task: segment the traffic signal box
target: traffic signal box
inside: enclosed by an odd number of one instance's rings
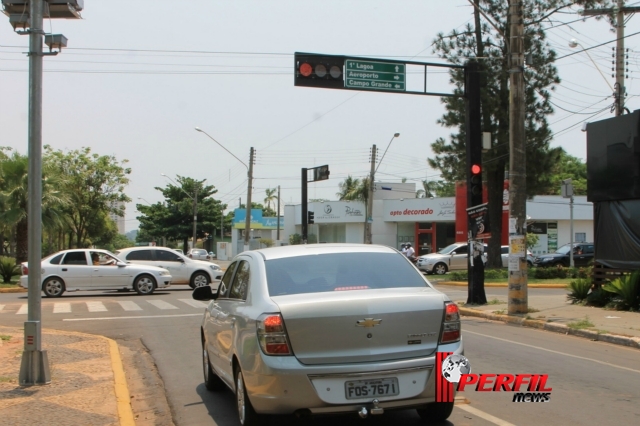
[[[307,223],[310,224],[314,224],[314,212],[312,211],[308,211],[307,214]]]
[[[299,86],[340,89],[344,89],[344,70],[345,56],[340,56],[322,55],[302,53],[295,53],[295,60],[294,64],[295,70],[295,78],[294,85]]]

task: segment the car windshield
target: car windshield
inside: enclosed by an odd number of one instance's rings
[[[272,296],[283,295],[351,290],[378,289],[412,287],[428,287],[427,283],[420,273],[408,263],[405,257],[398,253],[328,253],[324,254],[300,256],[269,260],[265,262],[269,292]]]
[[[570,250],[570,246],[568,245],[564,245],[556,250],[555,253],[561,254],[564,255],[568,254]]]
[[[442,249],[437,252],[439,254],[449,254],[453,251],[459,247],[459,244],[452,244]]]

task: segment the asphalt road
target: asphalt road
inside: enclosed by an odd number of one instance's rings
[[[567,425],[640,424],[640,388],[637,384],[640,377],[640,351],[562,335],[474,319],[463,319],[463,330],[466,355],[472,365],[472,373],[549,374],[548,385],[553,388],[549,403],[512,403],[512,392],[476,392],[470,387],[461,393],[471,404],[457,405],[447,424],[462,425]],[[202,382],[199,328],[203,307],[190,300],[191,291],[185,286],[143,297],[130,293],[70,293],[59,299],[43,299],[43,327],[101,334],[117,340],[142,339],[153,357],[164,382],[175,425],[238,425],[231,391],[214,393],[206,391]],[[405,425],[420,424],[414,411],[388,413],[362,421],[352,416],[299,420],[292,416],[280,416],[270,419],[270,424],[293,425],[303,424],[332,425],[350,425],[356,422],[383,425],[401,424]],[[21,306],[27,304],[26,293],[16,294],[0,294],[0,323],[12,326],[21,325],[28,315],[19,312]],[[465,299],[466,295],[463,288],[443,288],[455,300]],[[487,289],[487,298],[500,297],[503,289]],[[531,296],[544,297],[550,290],[536,289]]]

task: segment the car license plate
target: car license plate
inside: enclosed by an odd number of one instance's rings
[[[393,396],[399,394],[399,387],[397,378],[389,378],[365,380],[349,381],[345,382],[345,393],[346,399],[353,399],[368,398],[384,396]]]

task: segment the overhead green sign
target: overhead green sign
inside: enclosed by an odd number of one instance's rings
[[[345,77],[344,75],[345,88],[371,90],[402,91],[406,91],[406,80],[405,63],[399,63],[381,62],[361,60],[351,60],[349,59],[345,61]]]

